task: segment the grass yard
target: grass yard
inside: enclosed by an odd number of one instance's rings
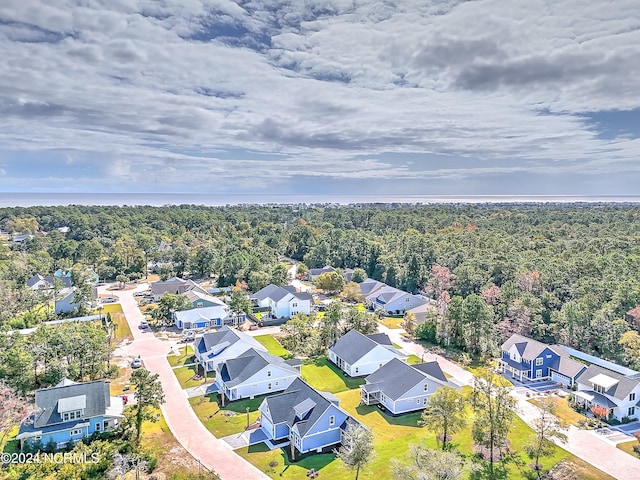
[[[168,355],[167,359],[169,363],[172,367],[182,366],[186,364],[194,363],[195,359],[193,346],[189,345],[184,345],[179,347],[181,354],[180,356],[174,355]]]
[[[356,389],[364,383],[364,378],[352,378],[347,376],[324,356],[311,359],[307,363],[303,363],[301,368],[302,378],[314,388],[318,390],[333,393],[341,392],[352,389]]]
[[[177,378],[180,384],[183,389],[189,388],[196,387],[204,383],[211,383],[215,378],[215,372],[209,372],[207,376],[207,381],[205,382],[201,379],[202,380],[193,380],[192,377],[196,374],[195,365],[191,365],[193,366],[181,367],[173,369],[173,371]]]
[[[337,394],[341,406],[358,420],[373,431],[376,453],[373,461],[362,470],[360,476],[360,480],[392,480],[391,459],[403,460],[411,444],[421,444],[431,448],[437,448],[435,432],[430,432],[424,427],[419,426],[420,412],[395,417],[385,414],[377,406],[360,406],[360,390],[349,390]],[[274,479],[293,479],[304,478],[307,469],[314,468],[320,471],[320,478],[340,479],[352,479],[355,473],[348,471],[332,454],[314,455],[301,459],[299,463],[291,464],[288,458],[288,448],[269,451],[262,444],[236,451]],[[584,475],[580,478],[592,480],[611,480],[609,476],[580,461],[562,449],[556,448],[552,456],[542,459],[542,463],[547,470],[561,460],[569,462]],[[526,480],[532,478],[532,472],[528,466],[529,460],[523,452],[515,456],[517,461],[507,464],[502,475],[495,468],[497,475],[493,478],[502,478],[512,480]],[[533,431],[516,416],[513,429],[509,437],[512,449],[521,452]],[[469,408],[469,423],[465,429],[454,436],[454,446],[472,459],[471,412]],[[479,471],[470,478],[474,479],[484,479],[486,472]],[[268,467],[271,461],[279,462],[276,467]]]
[[[254,338],[267,349],[270,354],[281,357],[287,359],[292,358],[291,353],[287,350],[271,335],[262,335],[254,337]]]
[[[381,324],[388,328],[393,329],[399,329],[403,328],[401,324],[405,321],[402,317],[398,318],[390,317],[385,317],[377,322]]]
[[[565,424],[577,426],[586,419],[586,417],[577,412],[571,408],[570,408],[566,399],[555,397],[549,397],[555,405],[556,409],[555,415]],[[530,399],[529,402],[537,406],[542,406],[542,401],[537,399]]]
[[[200,420],[205,426],[215,437],[220,438],[230,435],[243,432],[247,425],[247,421],[246,408],[249,407],[249,422],[250,424],[256,421],[259,415],[258,408],[265,396],[257,397],[253,399],[240,400],[227,403],[227,405],[220,410],[218,395],[216,392],[205,396],[193,397],[189,401],[194,411]],[[225,412],[232,415],[224,415]]]
[[[133,339],[132,334],[125,316],[124,316],[121,304],[117,303],[110,304],[104,304],[101,310],[94,311],[94,314],[100,314],[105,315],[110,314],[115,326],[116,326],[114,340],[119,341],[126,339],[131,340]]]
[[[617,448],[632,456],[636,458],[640,458],[640,456],[634,452],[633,447],[634,445],[638,445],[639,443],[638,441],[634,440],[633,441],[617,444]]]

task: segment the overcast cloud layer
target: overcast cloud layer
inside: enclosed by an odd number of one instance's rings
[[[640,194],[640,5],[639,0],[462,1],[260,0],[235,2],[227,0],[1,0],[0,5],[0,183],[1,191],[260,192],[294,193],[549,194]]]

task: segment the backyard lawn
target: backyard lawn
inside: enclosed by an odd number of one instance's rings
[[[191,398],[189,401],[194,411],[200,420],[205,426],[215,437],[220,438],[237,433],[243,432],[247,425],[247,421],[246,408],[249,407],[249,422],[250,424],[257,420],[259,413],[258,408],[265,396],[257,397],[253,399],[240,400],[231,402],[221,409],[218,402],[218,394],[214,393],[208,395]]]
[[[556,409],[555,415],[565,424],[577,426],[586,419],[586,417],[577,412],[571,408],[570,408],[566,399],[555,397],[550,397],[555,405]],[[542,402],[537,399],[530,399],[529,402],[537,406],[542,406]]]
[[[302,377],[309,385],[318,390],[332,393],[336,393],[357,388],[364,383],[364,378],[352,378],[347,376],[324,356],[309,360],[301,366]]]
[[[183,389],[200,386],[204,383],[212,383],[215,378],[215,372],[209,372],[207,376],[207,381],[205,382],[202,379],[198,380],[194,380],[192,377],[196,374],[195,365],[194,365],[184,367],[174,368],[173,371],[177,378],[180,384]]]
[[[169,363],[172,367],[181,366],[195,362],[195,356],[193,355],[194,351],[192,345],[186,345],[179,347],[181,354],[180,356],[174,355],[168,355],[167,359]]]
[[[403,328],[401,324],[405,321],[403,317],[398,318],[390,317],[385,317],[381,320],[378,320],[378,322],[388,328],[393,329],[399,329]]]
[[[293,358],[289,351],[284,348],[272,335],[260,335],[260,336],[253,337],[266,348],[270,354],[281,357],[286,359]]]
[[[360,390],[349,390],[337,394],[341,406],[363,424],[374,431],[375,453],[374,460],[361,471],[360,480],[392,480],[391,459],[403,461],[410,444],[421,444],[431,448],[437,448],[435,433],[419,426],[420,412],[395,417],[385,414],[377,406],[360,406]],[[333,454],[312,455],[292,464],[288,458],[288,448],[269,451],[262,444],[236,451],[274,479],[292,479],[303,478],[308,468],[319,470],[321,478],[340,479],[353,479],[353,472],[349,472]],[[562,460],[578,464],[583,478],[594,480],[611,480],[609,476],[579,461],[562,449],[556,448],[553,456],[541,460],[546,469]],[[516,456],[517,462],[509,463],[503,476],[498,475],[494,478],[523,479],[532,478],[532,472],[528,465],[530,461],[523,452]],[[512,449],[521,452],[533,431],[517,417],[512,432],[509,436]],[[454,446],[472,459],[471,420],[471,413],[469,409],[469,423],[465,429],[454,436]],[[479,472],[471,478],[484,478],[484,472]],[[271,461],[279,462],[275,468],[268,465]]]

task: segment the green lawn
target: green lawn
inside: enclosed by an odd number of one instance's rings
[[[186,345],[179,347],[181,354],[180,356],[174,355],[168,355],[167,359],[169,363],[172,367],[181,366],[187,364],[193,363],[195,360],[193,347],[190,345]]]
[[[218,438],[224,437],[230,435],[243,432],[247,425],[247,421],[246,408],[249,407],[249,423],[256,421],[259,415],[258,408],[265,396],[257,397],[253,399],[240,400],[232,402],[228,402],[224,408],[220,409],[218,401],[218,394],[214,393],[209,395],[196,397],[188,399],[194,411],[200,420],[211,433]],[[234,415],[224,415],[225,412]]]
[[[261,335],[253,338],[267,348],[268,352],[273,355],[281,357],[287,359],[292,358],[291,353],[287,350],[271,335]]]
[[[556,409],[555,415],[565,424],[579,426],[586,418],[586,417],[577,412],[571,408],[570,408],[566,399],[549,397],[555,405]],[[537,406],[541,406],[542,404],[541,400],[535,399],[530,399],[529,402]]]
[[[184,389],[198,386],[204,384],[203,380],[193,380],[192,377],[196,374],[195,365],[184,367],[172,369],[177,378],[182,388]],[[207,383],[211,383],[215,378],[215,372],[209,372],[207,378]]]
[[[626,453],[636,458],[640,458],[640,456],[634,452],[633,447],[634,445],[638,445],[639,443],[638,441],[634,440],[633,441],[617,444],[617,448],[620,449]]]
[[[327,392],[336,393],[357,388],[364,383],[364,378],[352,378],[347,376],[324,356],[321,356],[304,363],[301,368],[302,378],[313,387],[318,390]]]
[[[388,328],[393,329],[398,329],[403,328],[401,324],[405,321],[402,317],[398,318],[389,317],[385,317],[381,320],[378,320],[378,322]]]
[[[117,341],[125,339],[132,339],[133,337],[129,325],[123,312],[121,304],[117,303],[102,305],[101,312],[99,309],[94,311],[95,315],[101,314],[105,316],[110,313],[112,320],[116,326],[114,339]]]
[[[437,448],[435,433],[419,426],[420,412],[394,417],[386,414],[374,406],[360,406],[360,390],[349,390],[337,394],[341,406],[362,423],[373,431],[376,450],[375,458],[360,474],[360,480],[392,480],[391,459],[403,460],[411,444],[421,444],[431,448]],[[269,451],[261,445],[236,451],[274,479],[292,479],[305,478],[306,469],[313,468],[320,471],[320,478],[339,479],[354,479],[354,473],[349,471],[331,454],[313,455],[291,464],[288,458],[288,448]],[[523,452],[515,456],[517,461],[507,465],[504,475],[494,477],[512,480],[526,480],[531,478],[532,472],[528,466],[529,460]],[[512,449],[521,452],[533,431],[516,416],[513,429],[509,437]],[[472,459],[471,412],[469,408],[469,423],[465,429],[454,436],[454,446]],[[562,460],[580,462],[563,449],[556,448],[553,456],[540,460],[546,469]],[[591,480],[612,478],[582,462],[579,466],[583,477]],[[485,478],[482,471],[471,478],[478,479]],[[268,467],[271,461],[279,462],[276,467]]]

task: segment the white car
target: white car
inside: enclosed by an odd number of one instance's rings
[[[142,366],[142,362],[140,357],[136,357],[131,363],[131,368],[134,369],[141,368]]]

